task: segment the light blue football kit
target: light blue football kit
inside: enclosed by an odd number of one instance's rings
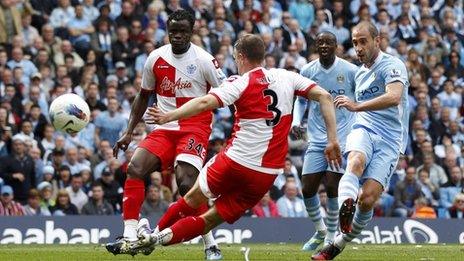
[[[398,161],[400,153],[404,153],[407,145],[408,137],[408,123],[409,117],[408,90],[409,84],[407,70],[403,62],[397,58],[385,53],[380,52],[373,65],[369,68],[362,66],[355,75],[356,89],[356,102],[361,103],[375,98],[386,93],[386,85],[396,82],[401,82],[403,85],[403,92],[399,105],[380,110],[363,111],[355,113],[355,120],[352,129],[347,138],[345,153],[352,151],[358,151],[364,153],[366,157],[366,167],[361,179],[365,180],[368,178],[376,180],[386,188]]]
[[[304,113],[308,106],[308,114],[307,133],[309,142],[307,150],[304,158],[303,175],[329,171],[343,173],[344,169],[332,170],[330,166],[325,159],[324,150],[327,144],[327,135],[325,123],[320,108],[319,102],[310,102],[306,99],[302,98],[298,98],[295,102],[292,126],[300,126]],[[311,62],[303,67],[300,74],[311,79],[331,94],[334,98],[339,95],[345,95],[354,100],[355,84],[354,78],[357,71],[358,67],[341,58],[336,57],[334,62],[330,68],[324,68],[318,59]],[[336,109],[337,135],[343,152],[344,151],[346,138],[350,131],[354,120],[354,114],[345,108]]]

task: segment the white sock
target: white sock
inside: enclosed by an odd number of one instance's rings
[[[159,233],[159,228],[157,225],[153,231],[153,233]]]
[[[137,230],[138,220],[132,219],[127,219],[129,220],[124,220],[124,231],[123,236],[129,239],[130,240],[136,240],[137,238]]]
[[[169,228],[167,228],[162,231],[157,233],[152,233],[151,236],[153,241],[154,238],[154,243],[157,245],[164,245],[168,243],[172,240],[173,236],[173,233],[171,229]]]
[[[207,249],[213,246],[217,246],[217,244],[214,237],[213,236],[212,231],[210,231],[206,234],[202,235],[202,236],[204,243],[204,248]]]
[[[345,247],[348,242],[346,242],[343,238],[342,234],[337,235],[334,241],[335,246],[341,250],[345,248]]]
[[[338,203],[339,207],[341,207],[346,199],[351,198],[356,201],[358,195],[359,189],[359,179],[356,175],[352,173],[347,171],[342,177],[340,180],[339,184],[338,193]]]

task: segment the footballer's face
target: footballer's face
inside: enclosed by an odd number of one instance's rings
[[[337,47],[337,43],[335,38],[333,34],[323,32],[318,35],[316,39],[316,43],[317,49],[319,56],[323,59],[331,58],[335,55],[335,51]]]
[[[192,31],[191,26],[189,21],[184,19],[185,20],[171,20],[168,26],[168,32],[169,42],[171,43],[173,54],[181,54],[185,53],[188,49],[190,45],[190,40],[192,35]]]
[[[379,37],[374,37],[369,33],[368,28],[364,27],[358,27],[353,30],[352,37],[352,42],[359,60],[368,67],[372,65],[379,51],[379,45],[380,41]]]

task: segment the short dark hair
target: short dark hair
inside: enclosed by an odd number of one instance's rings
[[[189,12],[183,9],[178,9],[180,10],[177,10],[170,15],[169,16],[167,22],[168,27],[170,23],[173,20],[179,21],[183,20],[187,20],[188,21],[190,25],[190,28],[192,31],[195,23],[195,19],[193,15]]]
[[[263,41],[261,37],[257,35],[251,34],[245,34],[238,39],[235,45],[235,48],[237,52],[243,54],[249,61],[257,63],[261,63],[264,59],[265,51],[265,46]]]
[[[379,32],[376,26],[371,22],[367,21],[365,21],[358,23],[353,29],[353,31],[360,28],[367,27],[367,29],[372,38],[375,38],[379,36]]]

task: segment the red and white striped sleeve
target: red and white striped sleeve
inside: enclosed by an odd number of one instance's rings
[[[290,73],[289,78],[292,79],[292,82],[295,93],[295,95],[301,96],[306,98],[308,97],[308,93],[312,88],[317,86],[317,83],[299,74],[292,72],[287,72]]]
[[[220,107],[227,106],[232,104],[239,99],[241,94],[246,88],[248,84],[247,77],[239,76],[231,76],[222,83],[219,88],[211,89],[209,93],[217,98],[220,105]]]

